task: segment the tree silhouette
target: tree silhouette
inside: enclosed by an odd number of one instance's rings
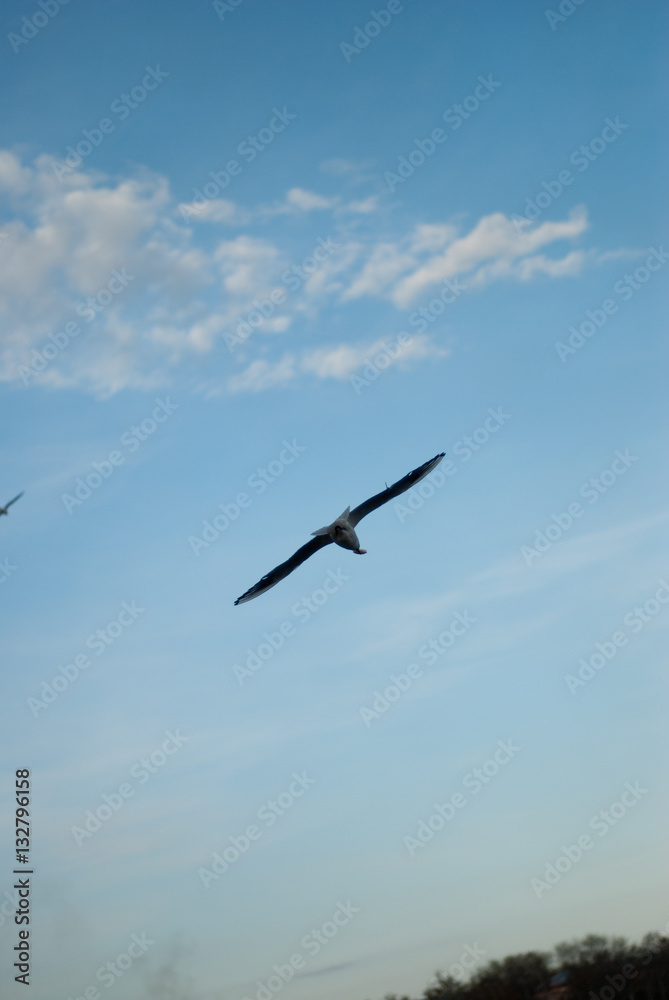
[[[468,982],[439,973],[418,1000],[669,1000],[669,939],[655,932],[647,933],[639,945],[629,944],[625,938],[590,934],[581,939],[559,943],[551,953],[529,952],[491,961],[473,973]],[[384,1000],[410,1000],[408,996],[400,997],[389,994]]]

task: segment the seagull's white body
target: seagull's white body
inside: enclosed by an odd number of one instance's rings
[[[361,519],[371,512],[412,487],[431,472],[445,456],[443,452],[388,487],[351,510],[350,506],[331,524],[312,533],[312,539],[295,552],[290,558],[262,577],[260,581],[238,598],[234,603],[238,605],[259,596],[288,575],[303,562],[321,548],[332,542],[357,554],[365,554],[366,550],[360,549],[360,544],[355,528]]]
[[[327,535],[335,543],[358,554],[366,554],[366,550],[361,549],[359,541],[356,533],[349,521],[350,509],[350,505],[331,525],[318,529],[311,534],[316,537]]]

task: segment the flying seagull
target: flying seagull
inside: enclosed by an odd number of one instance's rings
[[[24,491],[20,493],[10,501],[3,507],[0,507],[0,515],[8,515],[9,511],[8,508],[24,495]]]
[[[365,554],[366,550],[361,549],[355,528],[359,521],[371,512],[412,487],[430,473],[441,461],[445,453],[440,453],[384,490],[370,498],[352,510],[348,507],[333,523],[312,533],[314,537],[299,549],[286,561],[275,568],[237,599],[234,604],[239,605],[264,593],[288,575],[309,557],[324,546],[333,542],[346,549],[352,550],[356,554]]]

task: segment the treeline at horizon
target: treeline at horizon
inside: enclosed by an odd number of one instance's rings
[[[657,932],[649,932],[638,944],[630,943],[624,938],[589,934],[582,939],[558,944],[551,952],[529,952],[508,956],[501,960],[493,960],[473,971],[468,981],[438,972],[434,980],[419,997],[411,998],[406,995],[386,994],[384,1000],[616,1000],[669,1000],[669,938]]]

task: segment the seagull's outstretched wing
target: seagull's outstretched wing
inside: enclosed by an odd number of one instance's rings
[[[389,487],[364,502],[352,510],[348,517],[349,524],[354,527],[368,514],[397,496],[408,490],[426,476],[441,462],[446,453],[441,453],[417,468]]]
[[[23,491],[20,493],[6,504],[5,504],[3,509],[7,509],[8,508],[19,499],[23,496],[25,491]]]
[[[261,578],[261,580],[239,597],[233,604],[238,605],[261,595],[288,575],[296,568],[319,549],[333,541],[328,535],[320,535],[313,538],[299,549],[286,561]]]

